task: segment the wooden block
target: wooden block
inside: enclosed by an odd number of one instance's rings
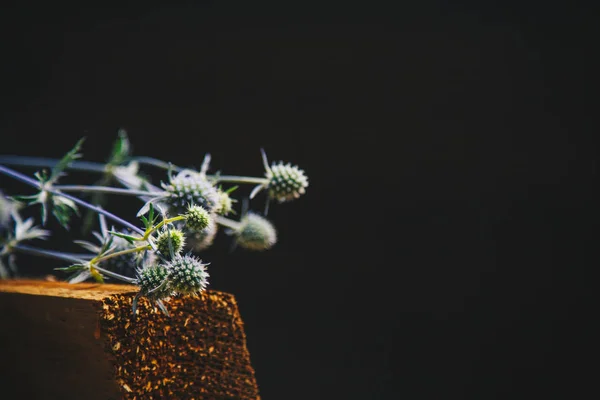
[[[0,379],[2,383],[0,398],[13,399],[137,399],[260,399],[253,369],[250,362],[242,320],[234,297],[230,294],[209,290],[196,297],[173,297],[166,304],[171,316],[165,316],[144,298],[140,299],[136,318],[131,315],[132,300],[137,290],[136,286],[124,285],[12,280],[0,280]]]

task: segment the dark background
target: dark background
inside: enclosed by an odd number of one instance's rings
[[[59,157],[84,135],[84,155],[89,160],[103,161],[120,126],[128,130],[135,154],[153,156],[185,166],[199,166],[206,151],[213,155],[213,171],[258,176],[262,173],[259,150],[262,145],[271,159],[289,161],[306,170],[311,182],[307,194],[296,202],[272,207],[270,216],[280,232],[280,243],[268,253],[228,252],[228,237],[220,236],[204,258],[211,263],[212,288],[234,293],[238,300],[261,393],[264,399],[451,399],[576,398],[591,391],[598,372],[591,352],[595,311],[590,304],[592,291],[588,263],[591,256],[592,178],[596,172],[589,140],[594,128],[586,98],[591,67],[586,53],[592,13],[577,3],[559,6],[533,2],[439,2],[408,2],[392,7],[341,4],[263,5],[220,2],[163,6],[145,4],[115,9],[97,6],[6,7],[0,15],[2,31],[0,153]],[[14,184],[4,177],[0,181],[5,189]],[[260,209],[262,197],[251,206]]]

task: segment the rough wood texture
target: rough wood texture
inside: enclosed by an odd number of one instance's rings
[[[226,399],[260,399],[253,369],[251,365],[241,318],[234,297],[227,293],[208,291],[196,298],[173,298],[166,304],[171,316],[167,317],[142,298],[135,320],[131,314],[131,303],[136,291],[135,286],[102,284],[69,284],[57,282],[0,280],[0,377],[2,398],[53,399]]]

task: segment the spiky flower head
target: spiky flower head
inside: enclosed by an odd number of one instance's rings
[[[160,233],[158,237],[156,242],[157,248],[160,252],[162,254],[166,256],[175,255],[179,254],[182,250],[185,244],[185,238],[184,234],[181,230],[177,229],[167,229]]]
[[[303,194],[304,194],[308,185],[308,179],[303,170],[299,169],[297,166],[293,166],[289,163],[284,165],[282,161],[281,163],[271,165],[270,169],[266,171],[266,176],[269,181],[267,188],[269,197],[276,200],[281,203],[299,198]]]
[[[200,206],[196,205],[191,205],[185,215],[186,228],[193,232],[199,232],[206,228],[209,224],[212,218],[207,210]]]
[[[233,211],[233,203],[235,200],[230,197],[229,192],[218,189],[219,201],[217,207],[215,208],[215,212],[220,215],[226,216]]]
[[[177,293],[184,294],[197,294],[205,290],[208,284],[208,280],[209,275],[206,271],[207,264],[203,264],[199,258],[188,255],[178,255],[165,265],[168,271],[168,278],[171,286]]]
[[[195,252],[199,252],[211,246],[213,242],[216,235],[218,226],[213,217],[211,219],[207,227],[200,231],[190,233],[187,237],[187,244],[190,249]]]
[[[170,195],[164,200],[171,208],[171,213],[175,215],[185,214],[189,204],[194,205],[199,205],[209,212],[212,212],[218,206],[219,200],[219,196],[217,190],[204,174],[189,170],[183,170],[175,176],[171,178],[168,184],[162,183],[162,188]]]
[[[284,165],[282,161],[278,163],[273,163],[270,167],[264,149],[261,148],[261,152],[263,163],[265,169],[266,183],[258,185],[249,196],[253,198],[260,190],[267,189],[268,193],[268,198],[276,200],[280,203],[293,200],[299,197],[306,192],[306,187],[308,187],[308,179],[303,170],[299,169],[298,166],[293,166],[289,163]]]
[[[159,300],[173,295],[173,290],[168,279],[169,271],[164,265],[152,265],[138,270],[138,274],[137,283],[140,287],[140,294],[148,297],[154,300]]]
[[[247,213],[242,219],[238,228],[235,232],[237,244],[247,249],[251,250],[262,251],[271,248],[277,241],[277,234],[273,225],[266,218],[254,213]]]

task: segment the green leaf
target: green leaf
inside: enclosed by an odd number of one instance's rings
[[[155,222],[157,217],[154,216],[154,207],[153,203],[158,202],[159,202],[166,197],[164,195],[160,195],[156,197],[154,197],[149,200],[141,207],[136,215],[137,217],[141,217],[143,215],[147,213],[149,213],[148,221]],[[159,207],[158,205],[159,209],[160,211],[160,205]]]
[[[41,214],[42,226],[46,226],[48,214],[48,210],[47,203],[45,202],[40,202],[41,206]]]
[[[72,284],[76,283],[80,283],[86,281],[91,275],[90,271],[88,269],[84,269],[70,275],[67,279],[67,283],[68,282]]]
[[[34,194],[36,195],[15,195],[8,197],[11,199],[23,202],[28,205],[35,203],[38,198],[38,194]]]
[[[71,218],[73,214],[79,215],[78,209],[76,205],[72,200],[60,196],[52,195],[52,213],[56,219],[57,219],[61,226],[67,230],[69,229],[69,223]]]
[[[124,239],[128,241],[130,244],[134,244],[135,237],[117,232],[113,231],[108,231],[110,234]]]
[[[69,272],[72,272],[79,271],[86,268],[86,265],[80,264],[74,264],[67,267],[58,267],[53,269],[56,270]]]
[[[108,236],[102,245],[101,249],[100,250],[99,255],[105,254],[106,253],[110,250],[114,240],[114,236]]]
[[[107,164],[114,165],[120,165],[126,161],[130,154],[130,143],[125,129],[119,129],[118,133],[118,137],[115,141]]]
[[[154,223],[155,220],[154,215],[154,207],[153,203],[150,203],[149,205],[148,220],[152,222],[150,223]]]
[[[59,223],[64,229],[69,230],[69,227],[70,215],[57,207],[53,207],[52,214]]]
[[[49,181],[52,182],[56,182],[60,176],[62,176],[63,172],[72,162],[81,157],[81,155],[79,152],[82,145],[86,137],[82,137],[75,145],[52,169],[51,175]]]
[[[236,190],[239,186],[237,185],[235,186],[234,186],[230,188],[225,191],[224,192],[224,193],[229,194]]]
[[[73,240],[73,243],[79,245],[85,249],[95,254],[99,253],[100,251],[100,247],[93,243],[87,241],[81,240]]]

